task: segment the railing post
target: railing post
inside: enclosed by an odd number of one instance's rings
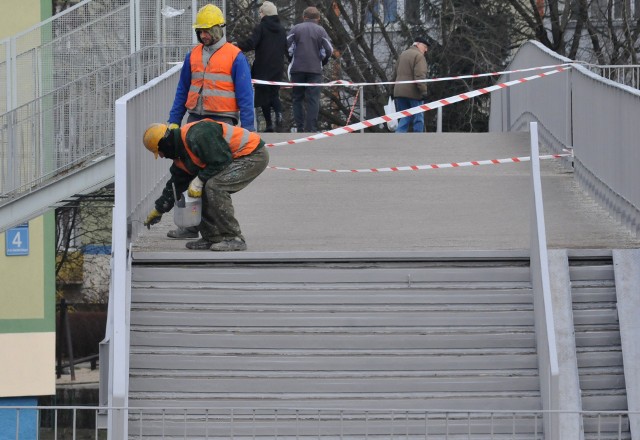
[[[360,86],[360,121],[366,120],[366,116],[364,110],[364,90],[363,86]],[[361,129],[359,132],[364,133],[364,129]]]
[[[558,419],[558,388],[559,369],[555,336],[555,328],[551,300],[548,257],[547,252],[546,231],[542,198],[542,188],[540,174],[539,147],[537,122],[530,122],[531,149],[530,158],[532,193],[530,227],[530,264],[531,280],[534,302],[534,312],[538,357],[542,409],[546,411],[543,416],[545,430],[544,434],[546,440],[559,440]]]

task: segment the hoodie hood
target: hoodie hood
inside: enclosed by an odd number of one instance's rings
[[[271,16],[265,16],[261,19],[261,23],[263,23],[266,29],[270,32],[274,33],[278,33],[281,28],[280,21],[279,17],[275,15]]]

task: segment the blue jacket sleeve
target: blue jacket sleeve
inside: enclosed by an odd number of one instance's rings
[[[333,49],[330,39],[327,33],[323,32],[322,44],[322,48],[320,51],[320,55],[322,62],[323,66],[327,64],[331,57]]]
[[[173,105],[170,111],[170,115],[168,121],[170,123],[175,123],[180,125],[187,110],[185,106],[189,89],[190,89],[191,80],[190,51],[186,56],[182,67]]]
[[[235,90],[236,99],[240,112],[240,119],[242,127],[250,131],[255,131],[254,120],[254,110],[253,106],[254,100],[250,69],[248,61],[244,54],[239,53],[234,61],[232,68],[232,74]]]

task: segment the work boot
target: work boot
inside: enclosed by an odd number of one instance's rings
[[[196,239],[199,235],[197,227],[191,227],[183,228],[179,227],[178,229],[167,231],[167,237],[175,239]]]
[[[190,249],[191,250],[207,250],[211,248],[214,243],[202,238],[199,239],[194,241],[190,241],[186,243],[186,248]]]
[[[211,251],[225,252],[230,251],[243,251],[247,249],[246,244],[244,240],[238,237],[228,238],[222,241],[217,243],[213,243],[210,247]]]
[[[275,131],[278,132],[282,132],[283,128],[283,118],[282,113],[275,112]]]

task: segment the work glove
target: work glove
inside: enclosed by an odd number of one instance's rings
[[[175,123],[169,123],[168,128],[168,129],[172,130],[175,129],[180,128],[179,124]]]
[[[150,230],[150,226],[159,223],[161,219],[163,214],[156,209],[155,208],[148,214],[147,218],[143,224]]]
[[[188,195],[191,197],[196,198],[200,198],[202,195],[202,190],[204,183],[200,178],[196,176],[192,181],[189,186],[188,189]]]

